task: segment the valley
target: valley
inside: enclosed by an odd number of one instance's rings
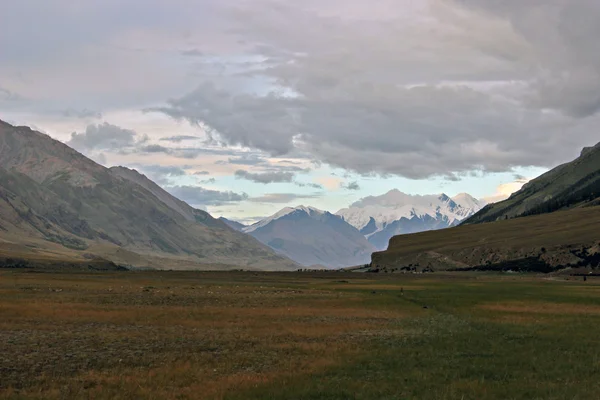
[[[592,333],[600,328],[600,279],[527,274],[509,275],[463,273],[409,274],[364,274],[339,272],[271,273],[249,272],[87,272],[64,268],[52,271],[0,269],[0,339],[5,345],[0,353],[0,399],[61,399],[66,398],[133,399],[177,398],[182,399],[348,399],[414,398],[423,399],[532,399],[595,398],[600,386],[596,378],[598,343]]]

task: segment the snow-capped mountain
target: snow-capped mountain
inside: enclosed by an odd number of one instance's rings
[[[481,209],[486,204],[465,193],[460,194],[452,198],[444,194],[436,195],[409,195],[397,190],[393,190],[381,196],[369,196],[336,213],[360,231],[377,249],[384,250],[387,246],[390,238],[396,235],[450,227],[456,225]]]
[[[460,206],[464,208],[468,217],[476,213],[488,204],[486,201],[476,199],[467,193],[461,193],[451,198],[452,200]]]
[[[324,266],[330,268],[335,268],[351,266],[369,263],[372,252],[376,250],[358,230],[338,216],[312,207],[299,206],[292,208],[285,208],[273,215],[242,230],[280,253],[305,266]]]

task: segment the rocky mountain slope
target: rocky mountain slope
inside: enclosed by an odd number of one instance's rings
[[[247,226],[243,224],[236,221],[230,220],[226,218],[222,217],[220,217],[219,220],[223,222],[229,226],[230,227],[237,231],[241,231],[245,228],[247,227]]]
[[[598,233],[598,221],[600,221],[600,207],[594,206],[500,221],[483,224],[463,225],[443,230],[396,236],[390,240],[389,250],[373,253],[371,270],[392,272],[456,270],[522,271],[550,272],[568,268],[600,268],[600,237]]]
[[[26,127],[15,127],[0,121],[0,238],[8,247],[26,243],[35,248],[49,248],[57,252],[56,245],[73,250],[73,256],[102,257],[134,266],[191,269],[204,265],[230,265],[260,269],[294,269],[298,266],[250,237],[234,230],[203,211],[195,209],[170,195],[143,176],[134,171],[121,168],[111,169],[104,168],[60,142]]]
[[[372,253],[375,249],[357,229],[344,221],[341,217],[310,207],[301,206],[294,208],[285,208],[274,215],[242,230],[251,235],[280,253],[305,266],[314,266],[319,265],[331,268],[345,267],[368,263]]]
[[[481,209],[484,203],[465,193],[452,198],[444,194],[420,196],[405,194],[395,189],[381,196],[371,196],[363,199],[353,204],[348,208],[340,210],[336,214],[355,227],[366,237],[373,246],[380,250],[387,248],[390,238],[397,235],[447,228],[458,224]]]
[[[473,224],[553,212],[559,210],[580,207],[588,205],[600,204],[600,143],[593,147],[585,148],[576,160],[559,166],[526,184],[521,190],[515,193],[507,200],[489,205],[463,223],[467,224]]]

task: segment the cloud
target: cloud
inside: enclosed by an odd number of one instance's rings
[[[24,97],[10,90],[0,87],[0,101],[3,102],[10,103],[19,102],[25,100]]]
[[[180,143],[184,141],[197,140],[201,139],[200,138],[195,136],[183,135],[179,135],[177,136],[164,137],[159,140],[161,141],[166,141],[176,143]]]
[[[320,189],[322,190],[324,188],[323,185],[315,183],[308,183],[298,182],[294,182],[296,186],[301,187],[308,187],[316,189]]]
[[[94,155],[91,157],[90,158],[95,162],[101,165],[106,166],[107,162],[107,159],[105,154],[104,153],[100,153],[95,155]]]
[[[495,193],[482,199],[489,204],[505,200],[509,198],[512,194],[518,191],[527,183],[532,180],[524,177],[519,178],[521,179],[516,179],[515,181],[502,184],[498,186]]]
[[[209,179],[200,181],[200,184],[212,184],[216,183],[216,179],[215,178],[211,178]]]
[[[185,50],[181,52],[181,55],[189,57],[200,57],[205,55],[203,52],[197,49],[191,49],[189,50]]]
[[[256,173],[252,173],[247,171],[241,170],[237,170],[235,173],[235,177],[239,179],[244,179],[263,184],[276,183],[287,183],[292,182],[294,178],[294,174],[289,172],[276,172]]]
[[[316,180],[324,187],[329,190],[333,191],[339,189],[342,183],[342,180],[337,177],[333,176],[329,177],[325,177],[319,178]]]
[[[268,203],[283,204],[293,202],[297,200],[306,199],[314,199],[322,196],[319,194],[312,194],[306,195],[290,193],[270,193],[262,196],[249,198],[249,201],[259,203]]]
[[[143,146],[138,149],[139,152],[148,153],[164,153],[168,154],[172,152],[172,150],[163,146],[155,144],[153,144],[149,145]]]
[[[156,183],[160,185],[165,185],[170,183],[171,179],[178,177],[182,177],[186,175],[186,171],[182,167],[176,166],[154,165],[136,164],[130,165],[144,174],[151,180]]]
[[[126,129],[105,122],[101,124],[92,124],[87,126],[85,132],[81,133],[72,133],[70,141],[67,142],[68,145],[80,151],[101,150],[109,150],[116,151],[126,147],[133,146],[136,142],[136,132]]]
[[[347,190],[356,191],[360,190],[360,185],[355,181],[347,183],[342,183],[341,182],[340,187]]]
[[[309,0],[296,2],[282,0],[174,1],[174,6],[161,0],[117,2],[83,2],[74,9],[71,2],[34,0],[26,2],[10,1],[2,11],[9,16],[0,29],[11,34],[0,34],[0,76],[12,85],[0,92],[3,107],[17,93],[28,100],[20,106],[28,112],[44,112],[81,104],[98,111],[144,108],[147,104],[163,104],[155,110],[205,129],[214,141],[261,151],[268,155],[302,154],[305,159],[363,174],[391,174],[417,179],[440,176],[453,180],[473,170],[487,172],[511,171],[516,166],[552,166],[575,157],[583,146],[597,142],[597,127],[600,122],[600,54],[597,50],[597,39],[600,35],[600,3],[596,0],[501,1],[483,0],[343,0]],[[198,149],[173,149],[172,157],[192,159],[206,153]],[[75,142],[110,152],[110,144],[96,145],[81,133]],[[28,27],[34,26],[45,35],[37,35]],[[41,12],[31,14],[32,3]]]
[[[197,171],[199,172],[194,172],[193,175],[203,176],[210,175],[210,172],[208,171]]]
[[[102,119],[102,113],[97,111],[90,110],[86,108],[80,109],[76,109],[68,108],[70,109],[63,110],[61,114],[65,117],[69,118],[88,119],[93,118],[98,119]]]
[[[470,8],[477,7],[501,20],[508,21],[519,36],[528,46],[530,52],[529,63],[535,73],[530,82],[528,102],[534,107],[554,109],[574,117],[586,117],[594,114],[600,110],[600,55],[597,50],[597,38],[600,34],[600,3],[594,0],[554,0],[546,2],[525,2],[514,0],[499,2],[492,2],[485,0],[462,0],[459,2]]]
[[[582,0],[574,7],[570,1],[535,2],[468,0],[401,3],[379,0],[371,8],[357,1],[328,0],[321,2],[256,2],[236,8],[237,31],[258,53],[267,47],[273,61],[262,69],[244,71],[248,81],[259,80],[266,88],[261,93],[243,90],[226,76],[202,83],[198,88],[158,109],[174,118],[209,126],[225,143],[258,149],[277,156],[300,151],[321,162],[363,174],[393,174],[415,179],[442,176],[453,181],[468,171],[506,172],[517,166],[550,166],[567,159],[585,144],[595,142],[593,123],[600,121],[596,112],[600,106],[600,57],[594,47],[600,28],[599,2]]]
[[[269,164],[266,158],[263,157],[256,154],[245,154],[239,157],[229,158],[227,163],[238,165],[248,165],[252,166],[261,165],[267,165]]]
[[[216,206],[243,201],[249,198],[246,193],[237,193],[230,191],[221,191],[211,190],[195,186],[172,186],[164,188],[174,196],[188,203],[193,206]]]

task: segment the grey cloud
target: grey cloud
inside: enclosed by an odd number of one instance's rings
[[[25,100],[24,97],[14,92],[4,88],[0,87],[0,101],[7,102],[17,102]]]
[[[347,190],[355,191],[360,190],[360,185],[355,181],[347,183],[342,183],[341,182],[340,187]]]
[[[200,57],[205,55],[203,52],[197,49],[191,49],[189,50],[185,50],[181,52],[181,55],[188,57]]]
[[[292,182],[294,178],[294,174],[289,172],[276,172],[256,173],[252,173],[247,171],[241,170],[237,170],[235,173],[236,178],[249,180],[258,183],[266,184],[271,183],[277,183]]]
[[[83,151],[98,150],[119,150],[125,147],[131,146],[135,144],[137,135],[134,131],[126,129],[105,122],[102,124],[94,124],[88,125],[85,132],[81,133],[77,133],[73,132],[70,141],[66,143],[75,149]]]
[[[213,184],[217,181],[216,180],[215,178],[211,178],[206,180],[200,181],[200,184]]]
[[[179,135],[177,136],[165,137],[160,139],[160,141],[167,141],[176,143],[180,143],[184,141],[195,140],[201,139],[199,137],[186,135]]]
[[[107,162],[107,159],[105,154],[103,153],[98,153],[100,154],[93,155],[91,158],[92,160],[101,165],[102,165],[106,166]]]
[[[314,199],[322,196],[319,194],[305,195],[290,193],[270,193],[262,196],[250,198],[249,201],[260,203],[273,203],[280,204],[289,203],[301,199]]]
[[[323,186],[319,184],[313,183],[309,183],[295,182],[295,186],[296,185],[299,187],[308,187],[316,189],[323,189]]]
[[[164,188],[170,193],[176,197],[194,206],[216,206],[243,201],[249,198],[246,193],[237,193],[229,191],[224,192],[220,191],[206,189],[201,187],[193,186],[172,186]]]
[[[139,150],[140,152],[149,153],[171,153],[171,149],[165,147],[160,145],[152,144],[153,145],[148,145],[140,147]]]
[[[61,115],[68,118],[76,118],[83,119],[94,118],[98,119],[102,118],[102,113],[97,111],[90,110],[85,108],[83,109],[70,109],[62,110]]]
[[[184,168],[176,166],[148,165],[144,164],[135,164],[131,166],[148,176],[149,179],[160,185],[165,185],[169,183],[173,178],[185,176],[186,174]],[[190,166],[184,166],[186,168]]]
[[[594,140],[592,131],[587,132],[569,118],[520,108],[513,103],[466,87],[419,87],[410,89],[385,86],[358,86],[348,83],[346,87],[348,99],[329,98],[323,93],[318,99],[300,98],[263,98],[244,95],[231,97],[222,104],[204,104],[199,107],[213,111],[203,116],[210,125],[214,120],[227,126],[221,134],[233,144],[251,145],[276,154],[297,147],[327,163],[363,174],[390,173],[417,179],[477,169],[493,172],[510,170],[514,166],[548,166],[566,158],[563,149],[568,148],[576,149]],[[196,119],[197,104],[189,96],[178,103],[177,113]],[[577,130],[576,140],[564,135],[564,127]],[[210,96],[210,91],[204,90],[200,96],[212,102],[220,96]],[[279,118],[255,118],[255,114],[278,114]],[[253,130],[239,129],[239,126],[253,125]],[[240,109],[228,106],[234,103],[241,104]],[[245,105],[254,112],[246,112]]]
[[[209,134],[231,145],[242,145],[274,155],[304,154],[316,164],[325,163],[363,174],[394,174],[419,179],[433,176],[460,177],[464,171],[509,171],[515,166],[551,166],[577,155],[581,147],[596,143],[600,101],[600,54],[597,50],[597,39],[600,35],[600,3],[595,0],[501,1],[493,0],[442,0],[417,2],[405,0],[309,0],[298,2],[279,0],[200,0],[193,3],[175,0],[181,8],[159,0],[144,1],[85,3],[77,7],[77,18],[72,18],[72,1],[33,1],[7,3],[6,15],[13,15],[0,25],[0,74],[23,70],[24,95],[49,98],[56,104],[85,104],[94,109],[128,107],[154,104],[180,90],[182,94],[158,109],[174,118],[207,127]],[[162,68],[178,49],[201,50],[207,57],[182,59],[170,68]],[[173,149],[172,156],[193,159],[207,153],[205,149]],[[103,150],[110,144],[92,144],[96,139],[80,135],[73,142]],[[261,61],[233,60],[241,54],[269,58]],[[3,106],[11,93],[0,92]],[[35,34],[30,25],[46,34]],[[32,5],[41,12],[31,14]],[[49,65],[41,73],[38,65]],[[90,61],[89,53],[99,55]],[[185,94],[188,87],[198,88]]]
[[[151,165],[144,165],[136,164],[135,167],[140,169],[145,172],[156,173],[164,175],[177,176],[183,176],[187,174],[184,169],[180,167],[176,166]]]
[[[600,102],[598,71],[600,53],[594,51],[600,19],[597,2],[582,0],[573,8],[568,0],[545,2],[493,2],[481,0],[443,1],[431,3],[436,25],[404,23],[412,12],[392,1],[378,0],[375,8],[360,3],[329,0],[321,2],[276,2],[277,7],[268,8],[263,1],[236,10],[238,31],[255,48],[282,49],[278,56],[285,60],[258,72],[246,72],[251,79],[266,76],[278,83],[271,94],[259,96],[237,90],[217,79],[200,85],[198,89],[168,103],[161,111],[175,118],[209,126],[228,144],[243,145],[278,155],[300,151],[321,162],[363,174],[394,174],[416,179],[438,176],[457,180],[465,172],[475,170],[490,172],[510,171],[515,166],[552,166],[571,157],[584,145],[595,142],[597,134],[593,127],[599,118],[595,112]],[[412,41],[398,40],[410,36]]]
[[[204,176],[209,175],[210,175],[210,172],[208,171],[197,171],[199,172],[195,172],[194,175]]]
[[[259,165],[265,165],[269,162],[263,157],[256,154],[246,154],[241,156],[233,158],[229,158],[228,163],[232,164],[241,165],[250,165],[254,166]]]
[[[537,75],[532,77],[531,92],[528,97],[530,104],[535,107],[555,109],[578,118],[592,115],[600,110],[600,53],[598,49],[597,39],[600,35],[600,3],[595,0],[555,0],[543,2],[509,0],[501,2],[482,0],[458,0],[468,8],[478,7],[500,19],[507,20],[524,41],[528,44],[533,61],[532,66]]]

